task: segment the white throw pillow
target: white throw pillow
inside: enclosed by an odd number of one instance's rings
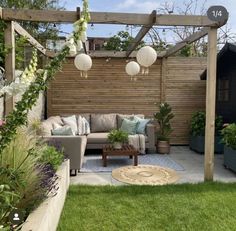
[[[76,134],[78,129],[77,126],[76,116],[74,115],[67,117],[62,117],[62,120],[64,124],[70,126],[72,130],[74,136]]]
[[[84,134],[87,134],[85,135],[90,134],[90,125],[88,121],[87,121],[85,117],[81,118],[83,119],[84,130]]]

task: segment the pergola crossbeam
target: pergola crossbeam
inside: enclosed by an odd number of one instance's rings
[[[195,33],[194,33],[179,43],[178,43],[173,47],[167,50],[166,53],[164,57],[166,58],[174,54],[183,48],[187,45],[192,43],[207,35],[209,30],[210,29],[206,27],[199,31]]]
[[[23,21],[52,22],[61,23],[72,23],[76,21],[78,16],[76,11],[68,11],[48,10],[14,9],[4,8],[2,14],[2,19],[6,21],[18,21],[16,20]],[[97,24],[105,24],[144,25],[148,25],[150,22],[150,14],[126,13],[100,12],[90,12],[91,18],[90,23]],[[218,22],[215,22],[210,20],[207,16],[197,15],[168,15],[156,14],[156,20],[154,25],[171,26],[184,26],[207,27],[219,27],[222,25]]]
[[[127,50],[127,57],[129,57],[129,56],[132,52],[133,51],[134,51],[139,44],[140,42],[152,27],[155,23],[156,22],[156,18],[157,14],[156,15],[156,10],[154,10],[150,15],[150,23],[146,25],[143,25],[138,33],[134,39],[134,40],[130,45]]]
[[[14,28],[16,32],[20,35],[25,37],[29,43],[39,50],[40,52],[46,56],[50,57],[54,57],[55,55],[55,53],[46,49],[43,45],[42,45],[34,38],[22,27],[16,22],[13,22]]]

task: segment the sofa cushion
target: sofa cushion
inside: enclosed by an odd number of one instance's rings
[[[105,133],[105,132],[103,133],[91,133],[87,135],[87,142],[88,144],[95,143],[102,143],[107,144],[109,143],[108,138],[107,139],[109,133]]]
[[[90,133],[90,127],[89,123],[86,119],[86,118],[79,115],[77,117],[77,128],[78,126],[77,134],[80,135],[86,135]]]
[[[120,130],[126,132],[130,135],[135,135],[136,133],[137,128],[139,123],[139,121],[135,119],[131,120],[124,118],[121,125]]]
[[[133,119],[135,115],[136,116],[140,118],[143,118],[144,120],[144,116],[145,115],[141,114],[133,115],[135,114],[131,115],[123,114],[118,114],[117,117],[117,126],[118,130],[121,126],[121,125],[124,118],[129,119]]]
[[[77,120],[75,115],[71,115],[73,116],[66,117],[62,117],[62,120],[64,124],[70,126],[74,135],[77,134],[77,129],[78,131],[77,126]]]
[[[72,137],[73,133],[71,127],[67,125],[59,127],[58,127],[54,129],[51,131],[52,135],[63,136],[67,136],[71,135]]]
[[[83,117],[88,121],[89,125],[91,120],[90,119],[90,114],[88,113],[79,113],[81,114],[77,114],[77,119],[79,115],[80,116]]]
[[[143,119],[137,116],[134,116],[134,120],[135,118],[138,122],[139,120],[139,123],[137,127],[136,133],[139,134],[145,134],[146,126],[150,121],[150,119]]]
[[[53,125],[57,125],[61,126],[63,125],[63,121],[61,120],[60,116],[52,116],[50,117],[46,120],[41,123],[41,128],[42,134],[39,135],[46,136],[51,136],[51,132],[53,128]]]
[[[116,129],[117,127],[116,118],[116,114],[91,114],[91,132],[108,132],[113,129]]]

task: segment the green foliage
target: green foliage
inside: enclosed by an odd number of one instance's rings
[[[37,146],[37,141],[36,137],[29,134],[25,129],[17,130],[17,134],[15,137],[3,151],[1,156],[0,169],[0,180],[1,184],[5,184],[9,185],[11,192],[17,195],[17,197],[13,197],[11,202],[12,206],[8,208],[10,213],[10,209],[14,206],[28,212],[37,206],[45,196],[46,192],[45,188],[41,188],[41,181],[44,176],[40,169],[36,168],[39,159],[42,154],[42,150],[41,146]],[[2,216],[3,221],[7,222],[7,217]]]
[[[119,142],[123,143],[128,142],[128,133],[125,132],[118,129],[119,130],[114,129],[113,131],[112,129],[108,135],[108,138],[109,142],[113,144],[113,143],[118,142]]]
[[[60,10],[64,8],[59,5],[59,1],[55,0],[35,0],[31,1],[27,0],[0,0],[0,7],[5,8],[11,8],[15,9],[19,8],[28,9],[34,9],[38,10],[47,9]],[[58,32],[59,28],[55,28],[53,23],[46,23],[30,22],[24,21],[26,22],[19,22],[21,26],[22,26],[36,39],[43,44],[45,44],[46,39],[56,39]],[[24,59],[24,48],[27,43],[26,42],[23,37],[16,36],[16,68],[22,68]],[[4,33],[5,23],[0,19],[0,66],[4,66],[4,59],[6,52],[9,48],[5,48],[4,43]]]
[[[44,69],[43,73],[39,74],[34,82],[33,82],[22,96],[22,99],[16,103],[15,108],[6,118],[6,124],[1,127],[0,134],[0,156],[4,149],[13,139],[16,134],[17,128],[22,125],[27,125],[27,117],[28,111],[32,109],[36,102],[41,91],[45,91],[47,88],[47,83],[52,79],[56,72],[60,70],[62,62],[64,61],[66,57],[69,53],[69,47],[64,47],[60,54],[51,61]],[[46,79],[45,77],[46,74]]]
[[[190,127],[190,134],[194,136],[204,136],[205,134],[205,124],[206,116],[205,112],[201,111],[197,111],[199,112],[195,112],[192,117]],[[215,133],[218,135],[223,126],[223,120],[222,116],[216,116],[215,125]]]
[[[170,121],[174,118],[174,114],[172,113],[172,109],[170,105],[167,103],[161,103],[159,106],[159,112],[155,113],[154,116],[154,117],[157,121],[160,127],[160,131],[159,131],[157,136],[158,140],[163,141],[169,141],[169,137],[171,133],[173,130],[171,127]]]
[[[43,151],[43,153],[39,160],[40,163],[46,164],[50,164],[53,168],[54,171],[57,171],[58,168],[62,163],[64,159],[64,154],[61,152],[57,151],[57,149],[55,147],[51,146],[46,146]]]
[[[129,46],[134,40],[134,38],[128,33],[130,32],[125,31],[121,31],[119,32],[108,40],[106,44],[107,45],[104,45],[105,50],[123,51],[127,51],[127,50]],[[137,48],[138,49],[143,46],[144,46],[144,42],[141,42]]]
[[[236,125],[234,122],[233,124],[229,124],[227,127],[223,128],[221,133],[223,137],[222,140],[225,145],[235,150],[236,150]]]

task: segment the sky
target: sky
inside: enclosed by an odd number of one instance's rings
[[[174,14],[178,14],[178,9],[184,9],[184,3],[187,1],[180,0],[172,0],[174,1],[166,0],[89,0],[89,11],[112,12],[119,12],[142,13],[150,13],[154,10],[157,10],[166,3],[167,3],[170,8],[174,7]],[[236,33],[236,0],[198,0],[198,5],[197,14],[200,14],[200,10],[204,2],[206,1],[205,5],[205,9],[208,9],[212,5],[222,5],[228,10],[229,14],[229,18],[227,26],[232,32]],[[139,28],[134,29],[128,28],[123,25],[96,25],[92,26],[94,27],[89,26],[88,31],[88,37],[110,37],[114,35],[121,30],[127,30],[133,33],[133,37],[138,32]],[[58,1],[68,10],[75,10],[78,6],[82,8],[82,0],[72,0],[64,1]],[[67,32],[72,32],[72,27],[68,25],[62,26],[61,30]]]

